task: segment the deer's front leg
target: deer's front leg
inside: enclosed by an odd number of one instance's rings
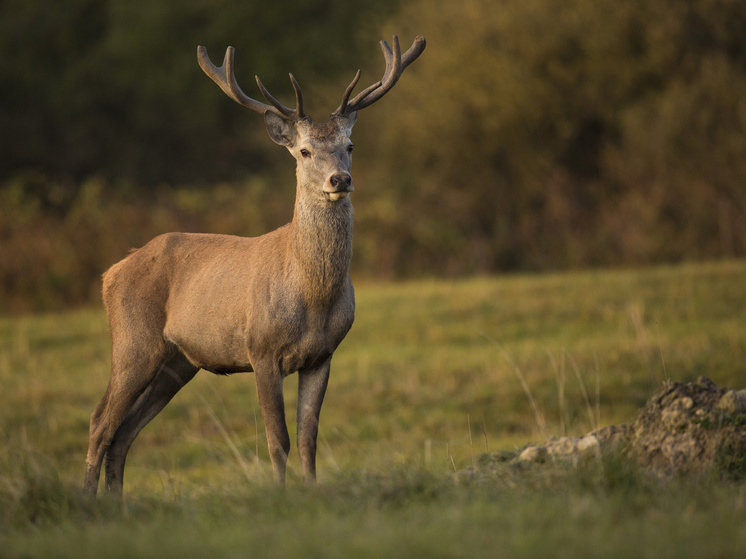
[[[316,368],[299,372],[297,415],[298,429],[297,428],[298,448],[302,466],[303,477],[306,482],[313,482],[316,478],[316,446],[320,412],[329,378],[331,359],[331,355],[322,365]]]
[[[284,403],[282,387],[283,381],[283,375],[277,366],[256,367],[256,377],[257,395],[265,427],[270,457],[272,462],[275,481],[281,484],[285,482],[286,465],[290,446],[290,441],[285,418]]]

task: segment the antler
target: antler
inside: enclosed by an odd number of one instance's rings
[[[271,105],[257,101],[249,97],[242,91],[237,82],[234,73],[234,61],[235,49],[231,45],[227,48],[222,67],[217,68],[211,61],[204,46],[198,46],[197,50],[198,62],[203,71],[233,100],[245,107],[262,114],[269,110],[291,120],[299,120],[304,118],[302,94],[299,86],[293,75],[289,74],[296,96],[296,109],[291,109],[285,106],[270,94],[256,75],[255,78],[258,86],[263,95]]]
[[[386,68],[382,79],[365,89],[349,102],[349,98],[360,77],[360,69],[345,91],[340,106],[333,114],[342,115],[347,115],[369,106],[385,95],[396,83],[407,66],[419,57],[425,48],[426,44],[425,38],[420,35],[416,37],[411,47],[402,55],[400,49],[398,37],[394,34],[393,41],[393,48],[383,39],[380,44],[386,64]]]

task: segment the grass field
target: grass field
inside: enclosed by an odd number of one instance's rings
[[[54,315],[0,319],[0,557],[511,557],[734,557],[746,555],[746,482],[711,479],[653,481],[615,457],[576,470],[560,466],[502,467],[478,477],[468,473],[483,453],[509,450],[552,436],[583,434],[598,426],[629,421],[664,379],[688,381],[704,374],[723,387],[746,388],[746,262],[735,261],[634,270],[590,271],[564,274],[357,286],[357,322],[335,356],[319,434],[319,486],[304,487],[294,446],[285,490],[275,487],[251,374],[220,378],[202,371],[137,439],[127,462],[124,508],[103,498],[95,504],[80,496],[87,442],[87,419],[107,386],[110,348],[105,318],[99,308]],[[296,376],[286,379],[287,418],[294,438]]]

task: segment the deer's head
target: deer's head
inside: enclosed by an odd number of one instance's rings
[[[228,47],[221,67],[216,67],[210,60],[205,47],[198,46],[198,61],[204,72],[219,85],[228,96],[239,104],[263,115],[269,136],[277,144],[285,146],[296,159],[299,187],[307,188],[314,197],[330,202],[336,202],[347,197],[354,187],[350,172],[353,146],[350,137],[358,111],[377,101],[391,89],[398,80],[405,68],[421,54],[426,45],[424,37],[418,36],[408,50],[401,54],[398,38],[394,35],[393,48],[385,41],[380,41],[386,65],[383,78],[365,89],[350,101],[351,94],[361,75],[360,69],[345,91],[340,105],[324,123],[316,123],[304,113],[302,93],[296,79],[290,73],[290,79],[296,95],[296,108],[292,109],[285,106],[272,96],[256,76],[256,82],[268,104],[250,98],[239,87],[234,74],[234,47]]]

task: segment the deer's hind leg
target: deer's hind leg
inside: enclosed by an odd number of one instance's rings
[[[191,380],[199,369],[190,363],[181,353],[177,353],[159,368],[154,378],[138,398],[115,433],[106,453],[105,473],[105,486],[107,491],[118,495],[122,493],[125,462],[129,449],[140,432],[150,421],[156,417],[181,388]]]
[[[96,495],[102,463],[116,433],[140,397],[154,380],[162,364],[168,360],[169,349],[161,339],[156,339],[147,349],[121,339],[113,346],[111,376],[105,394],[91,416],[89,432],[89,444],[86,462],[86,471],[84,488],[90,495]]]

